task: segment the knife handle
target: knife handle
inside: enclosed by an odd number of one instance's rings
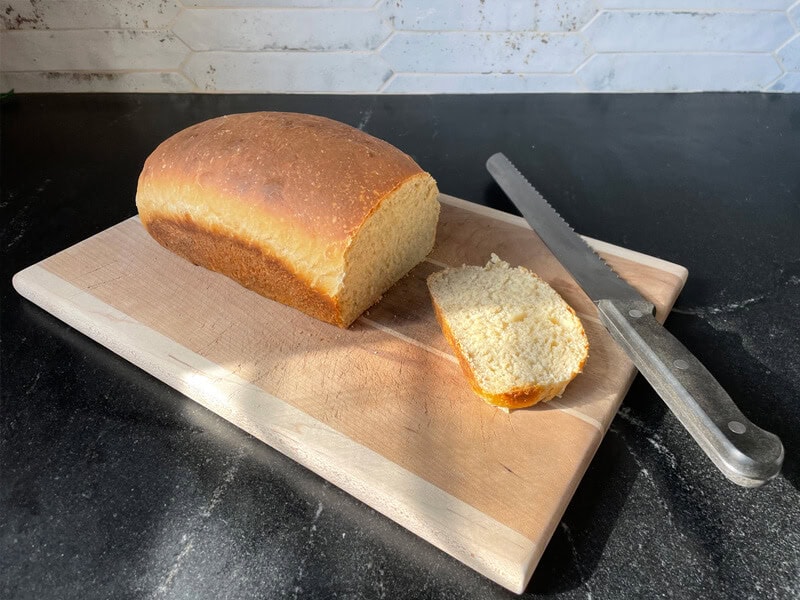
[[[598,306],[601,322],[631,358],[635,365],[709,457],[728,479],[743,487],[759,487],[780,473],[784,456],[783,445],[778,437],[754,425],[741,412],[730,397],[706,368],[674,337],[654,318],[652,304],[613,300],[600,300]]]

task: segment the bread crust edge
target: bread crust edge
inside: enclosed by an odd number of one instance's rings
[[[264,297],[296,309],[319,320],[344,328],[348,327],[353,321],[345,322],[342,317],[342,311],[337,299],[315,289],[301,276],[283,261],[260,247],[234,238],[223,232],[215,232],[187,218],[176,218],[168,216],[140,214],[143,224],[150,235],[162,246],[194,264],[223,275]]]

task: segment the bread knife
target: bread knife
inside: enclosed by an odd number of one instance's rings
[[[487,160],[488,171],[546,245],[596,305],[600,321],[712,461],[731,482],[746,487],[759,487],[780,473],[784,455],[783,445],[777,436],[754,425],[743,415],[734,402],[712,375],[688,349],[665,329],[656,319],[654,305],[614,272],[562,218],[502,153],[496,153]]]

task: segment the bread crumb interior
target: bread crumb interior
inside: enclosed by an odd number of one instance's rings
[[[340,305],[345,322],[355,318],[370,306],[392,285],[426,257],[433,247],[440,208],[437,189],[434,181],[427,173],[408,180],[382,202],[361,228],[354,240],[345,253],[345,276],[339,296]]]
[[[485,267],[467,266],[448,270],[432,276],[429,282],[431,293],[471,369],[477,384],[488,394],[500,394],[534,385],[545,387],[567,382],[580,370],[586,355],[586,337],[578,318],[556,291],[535,275],[520,267],[511,269],[509,264],[494,255]]]

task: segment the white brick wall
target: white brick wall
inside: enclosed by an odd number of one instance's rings
[[[800,0],[781,0],[0,0],[0,91],[37,92],[128,91],[151,92],[269,92],[398,93],[747,91],[800,92]]]

